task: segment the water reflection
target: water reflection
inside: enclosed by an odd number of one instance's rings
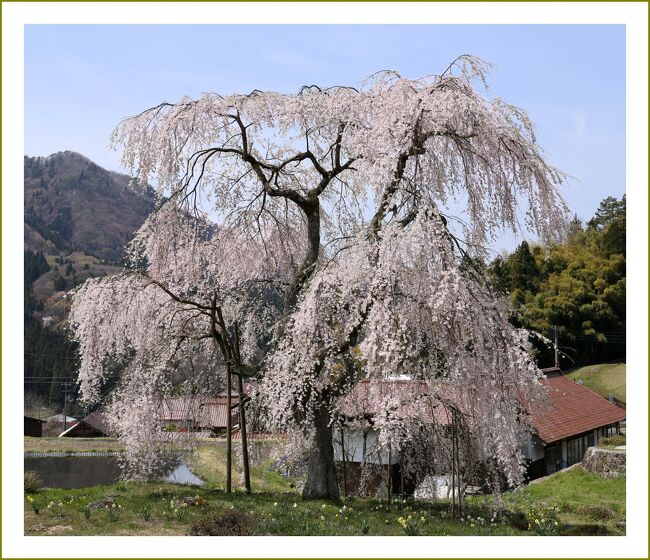
[[[119,480],[122,472],[118,462],[118,458],[113,456],[83,457],[41,457],[24,459],[24,469],[37,472],[45,487],[70,489],[87,487],[91,486],[112,484]],[[162,469],[157,478],[162,481],[183,484],[200,485],[204,482],[191,472],[186,463],[171,459]]]

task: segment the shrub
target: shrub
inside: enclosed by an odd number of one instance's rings
[[[617,446],[626,445],[626,435],[614,435],[612,436],[604,437],[600,440],[599,445],[602,446],[610,446],[614,447]]]
[[[563,536],[603,536],[615,534],[604,525],[592,524],[581,524],[575,525],[567,526],[561,530],[559,534]]]
[[[252,535],[256,524],[255,517],[240,510],[229,510],[218,516],[211,516],[202,518],[192,525],[188,533],[189,535],[198,536],[243,536]]]
[[[36,472],[32,471],[26,471],[24,474],[24,492],[34,492],[41,488],[43,481]]]
[[[83,514],[85,519],[88,520],[90,520],[92,514],[92,510],[90,508],[86,507],[83,510]]]
[[[608,507],[600,504],[595,504],[593,505],[583,506],[580,511],[584,514],[592,519],[597,520],[608,520],[613,518],[616,516],[615,512]]]

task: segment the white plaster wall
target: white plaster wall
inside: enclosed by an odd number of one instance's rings
[[[363,463],[363,432],[360,430],[343,430],[344,437],[343,442],[345,449],[346,461]],[[387,450],[378,451],[378,433],[374,430],[367,431],[366,442],[366,462],[370,463],[387,465],[389,455]],[[342,460],[341,442],[341,430],[335,429],[333,433],[335,460],[339,461]],[[400,459],[398,452],[392,451],[390,455],[391,464],[398,464]]]

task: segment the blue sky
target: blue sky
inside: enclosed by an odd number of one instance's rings
[[[394,69],[411,78],[441,72],[456,56],[469,52],[495,65],[489,82],[490,93],[527,110],[538,127],[538,138],[550,162],[574,178],[562,192],[572,210],[585,219],[591,217],[601,199],[609,195],[620,197],[625,191],[625,27],[621,25],[357,25],[308,26],[270,25],[27,25],[25,29],[25,154],[35,156],[68,149],[80,152],[104,167],[120,171],[119,155],[107,148],[110,131],[121,119],[163,101],[174,101],[185,95],[193,97],[209,91],[224,93],[247,92],[256,89],[295,92],[304,84],[335,85],[356,85],[365,77],[380,69]],[[506,236],[495,248],[511,247],[514,241]]]

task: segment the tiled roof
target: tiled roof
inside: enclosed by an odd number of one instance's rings
[[[161,401],[159,417],[164,422],[193,422],[200,428],[225,428],[227,416],[227,397],[208,397],[201,395],[191,396],[172,396],[166,397]],[[237,408],[232,408],[233,426],[237,421]],[[231,403],[233,407],[238,404],[238,398],[232,398]]]
[[[437,424],[451,424],[451,419],[443,406],[434,398],[430,398],[430,387],[425,383],[402,379],[394,379],[392,380],[374,381],[364,380],[358,383],[347,397],[341,402],[341,412],[350,418],[373,417],[379,412],[378,405],[382,402],[393,410],[393,415],[402,418],[418,418],[424,422],[431,422],[434,417]]]
[[[624,420],[626,416],[626,411],[582,385],[571,380],[561,375],[545,377],[542,382],[548,389],[548,406],[535,407],[531,412],[534,425],[541,440],[547,444]]]
[[[102,413],[97,411],[92,413],[85,417],[82,421],[94,429],[106,435],[108,431],[108,422],[106,416]]]

